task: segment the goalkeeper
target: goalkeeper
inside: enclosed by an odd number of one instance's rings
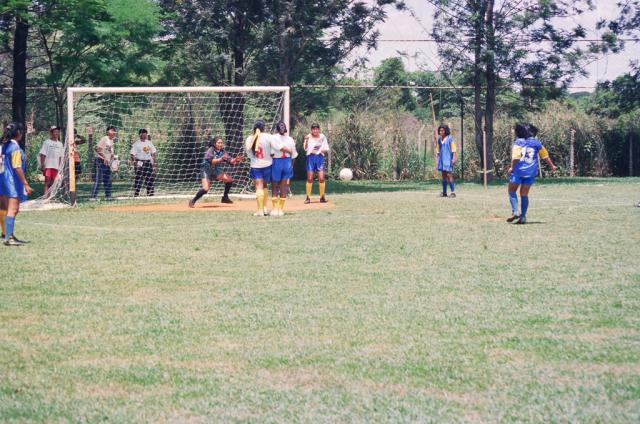
[[[213,180],[219,181],[224,183],[224,193],[221,202],[231,204],[234,202],[228,196],[233,183],[233,178],[223,171],[222,166],[225,163],[232,165],[242,162],[243,156],[240,154],[232,159],[224,149],[224,140],[220,137],[214,137],[208,144],[208,150],[206,151],[204,159],[200,166],[201,188],[196,194],[193,199],[189,201],[188,206],[193,209],[197,201],[209,191]]]

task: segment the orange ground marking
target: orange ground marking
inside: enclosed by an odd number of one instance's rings
[[[207,212],[249,211],[254,212],[257,208],[256,200],[251,199],[235,199],[233,204],[223,204],[218,201],[199,201],[194,208],[188,208],[188,199],[177,203],[156,203],[138,204],[112,205],[102,208],[104,210],[122,212],[171,212],[180,211]],[[297,211],[327,209],[336,207],[330,200],[328,203],[319,203],[317,196],[310,204],[304,204],[304,198],[287,199],[285,206],[284,211]],[[267,201],[267,208],[271,210],[271,201]]]

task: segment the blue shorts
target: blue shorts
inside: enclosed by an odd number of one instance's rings
[[[290,179],[293,177],[293,166],[291,158],[274,158],[273,163],[271,169],[271,177],[273,181],[280,181]]]
[[[259,168],[251,168],[250,171],[250,176],[253,180],[257,180],[260,179],[269,182],[271,181],[271,174],[272,166],[267,166],[269,167]]]
[[[536,177],[522,177],[512,173],[512,174],[509,179],[509,183],[523,185],[532,185],[535,183]]]
[[[217,179],[217,176],[221,174],[221,169],[219,166],[215,166],[215,167],[205,163],[205,164],[201,165],[200,170],[200,178],[202,179],[206,179],[210,181],[213,181]]]
[[[5,196],[11,198],[18,198],[20,203],[25,202],[28,198],[23,185],[21,181],[16,178],[13,174],[9,174],[9,171],[5,171],[4,173],[0,174],[0,196]]]
[[[320,154],[312,154],[307,156],[306,165],[306,170],[316,172],[320,171],[324,171],[324,156]]]

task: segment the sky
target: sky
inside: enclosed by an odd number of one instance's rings
[[[407,12],[388,9],[388,19],[378,26],[381,40],[416,39],[430,38],[434,8],[425,0],[405,0],[406,5],[414,12],[414,16]],[[378,66],[382,60],[391,57],[397,57],[399,51],[408,54],[404,61],[406,69],[413,71],[421,69],[435,70],[440,65],[435,42],[390,42],[380,41],[377,50],[369,53],[370,66]],[[591,91],[594,89],[582,87],[594,87],[598,81],[609,80],[629,71],[629,61],[640,59],[640,42],[627,42],[624,52],[617,54],[609,54],[601,57],[587,67],[588,77],[576,79],[570,91]],[[569,29],[579,23],[587,29],[587,38],[599,38],[600,32],[595,29],[596,22],[603,18],[608,19],[616,17],[615,0],[593,0],[594,10],[577,17],[568,19],[561,24]]]

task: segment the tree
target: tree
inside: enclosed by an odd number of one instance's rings
[[[410,76],[406,71],[403,63],[401,59],[396,57],[385,59],[374,71],[374,84],[378,86],[407,86],[410,80]],[[401,88],[394,90],[396,97],[392,100],[396,106],[400,106],[409,111],[415,110],[416,106],[416,102],[409,88]]]
[[[458,71],[470,76],[474,89],[475,140],[478,150],[482,152],[483,130],[486,134],[488,169],[493,169],[493,126],[499,85],[517,83],[528,87],[530,96],[534,94],[557,95],[571,82],[574,76],[584,73],[582,65],[590,53],[575,46],[575,41],[585,36],[585,29],[579,26],[569,30],[558,29],[554,22],[559,18],[581,13],[590,6],[590,1],[549,0],[545,1],[527,0],[427,0],[437,7],[434,17],[433,37],[439,42],[438,49],[444,65],[442,69],[446,72]],[[560,90],[536,91],[548,86],[559,87]]]
[[[48,0],[34,2],[31,11],[32,24],[44,57],[44,64],[48,70],[43,81],[53,89],[56,108],[56,118],[58,126],[63,123],[63,110],[66,103],[66,87],[82,84],[111,85],[129,85],[137,83],[136,78],[140,76],[150,76],[154,68],[149,52],[153,51],[153,39],[159,30],[159,15],[153,0]]]

